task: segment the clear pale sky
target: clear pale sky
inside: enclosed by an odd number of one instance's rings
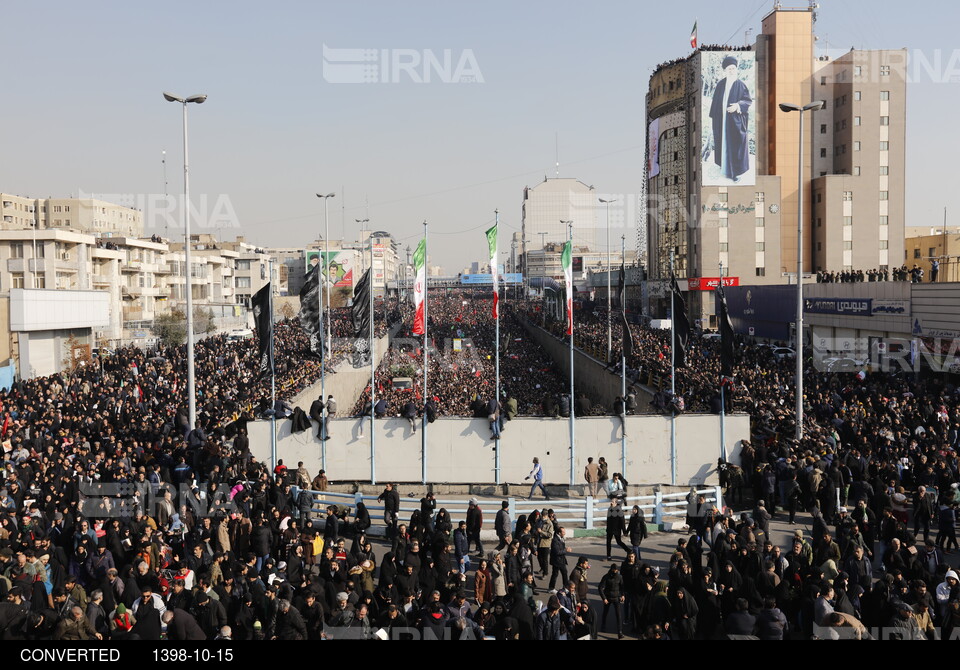
[[[743,44],[745,28],[757,33],[772,1],[658,3],[656,13],[642,2],[497,1],[472,4],[433,1],[279,3],[247,2],[81,3],[6,3],[4,38],[5,88],[0,113],[0,191],[38,197],[91,193],[163,194],[162,150],[167,150],[169,191],[179,193],[182,186],[181,110],[161,98],[161,92],[209,94],[207,103],[190,107],[191,191],[213,201],[225,194],[236,213],[239,229],[218,231],[231,239],[236,232],[261,245],[303,246],[322,230],[322,206],[313,193],[337,191],[330,208],[331,237],[355,237],[355,219],[370,216],[372,228],[390,231],[404,244],[415,245],[425,218],[431,223],[431,261],[452,272],[485,255],[483,233],[499,207],[504,234],[519,230],[523,187],[554,175],[555,133],[559,133],[560,174],[594,185],[600,194],[638,194],[644,156],[644,96],[649,75],[658,63],[689,54],[689,31],[697,19],[701,43]],[[931,64],[940,53],[939,76],[922,73],[908,88],[907,225],[941,225],[944,205],[951,207],[951,224],[960,223],[960,208],[946,194],[956,192],[955,157],[960,150],[955,110],[960,102],[959,7],[946,3],[851,0],[822,0],[817,26],[818,44],[837,56],[852,47],[918,49]],[[439,57],[450,48],[454,63],[469,49],[484,83],[414,83],[404,75],[398,83],[340,84],[323,80],[323,47],[431,51]],[[636,231],[629,230],[626,243],[632,248]]]

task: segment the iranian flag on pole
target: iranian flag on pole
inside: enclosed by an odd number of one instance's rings
[[[497,261],[498,255],[498,226],[496,225],[486,231],[486,236],[488,244],[490,257],[490,267],[492,276],[493,294],[493,312],[492,314],[494,319],[498,319],[498,265]]]
[[[416,336],[425,334],[424,309],[424,302],[426,291],[426,273],[425,269],[426,251],[426,240],[421,240],[413,256],[416,276],[414,289],[415,307],[416,308],[414,320],[413,332]]]
[[[573,335],[573,286],[572,263],[572,241],[567,241],[564,245],[561,258],[564,275],[566,292],[567,314],[567,329],[566,334]]]
[[[695,21],[694,25],[691,32],[690,40],[691,48],[696,49],[698,45],[698,38],[697,21]]]

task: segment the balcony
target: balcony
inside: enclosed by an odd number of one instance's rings
[[[124,272],[139,273],[142,269],[143,265],[141,261],[132,260],[122,264],[121,271]]]

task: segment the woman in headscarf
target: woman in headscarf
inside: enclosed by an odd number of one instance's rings
[[[727,615],[735,611],[736,601],[740,596],[740,593],[743,586],[743,578],[734,566],[733,561],[726,561],[718,579],[719,586],[721,587],[721,593],[720,602],[723,615]]]
[[[492,587],[490,573],[488,567],[488,561],[485,559],[481,559],[476,570],[474,581],[474,597],[478,604],[492,600]]]
[[[667,592],[668,582],[662,580],[658,580],[653,588],[653,591],[649,606],[650,615],[647,622],[651,625],[658,625],[662,627],[670,621],[672,616],[670,603]]]
[[[505,573],[505,566],[502,555],[496,552],[490,552],[488,556],[488,565],[492,595],[493,598],[498,600],[504,598],[507,593],[507,585]]]
[[[398,568],[396,562],[394,552],[387,552],[384,556],[383,562],[380,566],[379,575],[379,587],[383,587],[395,584]]]
[[[718,585],[714,581],[712,568],[706,568],[703,575],[697,584],[694,594],[699,609],[697,629],[697,639],[712,639],[721,621],[721,611]]]
[[[683,640],[694,640],[697,632],[697,620],[699,609],[694,599],[685,588],[681,587],[675,590],[671,599],[671,610],[673,621],[671,628],[674,639]]]

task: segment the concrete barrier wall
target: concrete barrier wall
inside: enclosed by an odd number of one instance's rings
[[[336,369],[336,373],[326,375],[326,395],[334,394],[340,412],[351,411],[359,396],[369,383],[370,379],[370,369],[369,365],[359,368],[353,368],[352,361],[348,360],[341,363]],[[319,381],[294,397],[289,404],[293,406],[299,406],[308,412],[310,404],[321,395],[321,385]],[[375,356],[378,365],[388,350],[389,342],[389,336],[385,335],[376,341]]]
[[[606,368],[603,364],[575,347],[574,352],[575,386],[576,392],[585,392],[595,405],[600,405],[611,413],[615,398],[621,394],[621,377]],[[568,376],[570,363],[569,344],[563,342],[534,324],[528,322],[523,325],[535,343],[541,346],[556,364],[563,375]],[[643,386],[636,385],[637,391],[638,411],[645,412],[653,396]]]
[[[332,481],[420,482],[422,477],[421,428],[414,434],[405,420],[394,418],[376,421],[376,472],[371,472],[370,419],[337,419],[331,422],[331,438],[326,444],[326,461],[322,461],[322,443],[316,439],[316,424],[310,431],[290,435],[290,420],[279,421],[277,455],[292,469],[301,460],[313,475],[323,466]],[[494,446],[487,421],[480,419],[439,419],[427,428],[427,482],[488,485],[497,483]],[[570,481],[570,454],[569,421],[564,419],[518,418],[506,424],[501,443],[501,483],[521,483],[530,470],[532,457],[539,457],[547,483],[565,485]],[[627,416],[627,445],[625,477],[632,484],[671,484],[670,418],[661,416]],[[716,463],[720,453],[720,417],[713,415],[687,415],[676,418],[677,485],[717,483]],[[609,417],[587,417],[576,419],[576,458],[573,465],[575,482],[580,485],[587,456],[607,458],[611,472],[622,470],[618,419]],[[725,417],[725,435],[729,460],[739,464],[739,440],[749,439],[749,418],[746,414]],[[260,421],[248,425],[252,452],[257,459],[271,464],[270,422]]]

